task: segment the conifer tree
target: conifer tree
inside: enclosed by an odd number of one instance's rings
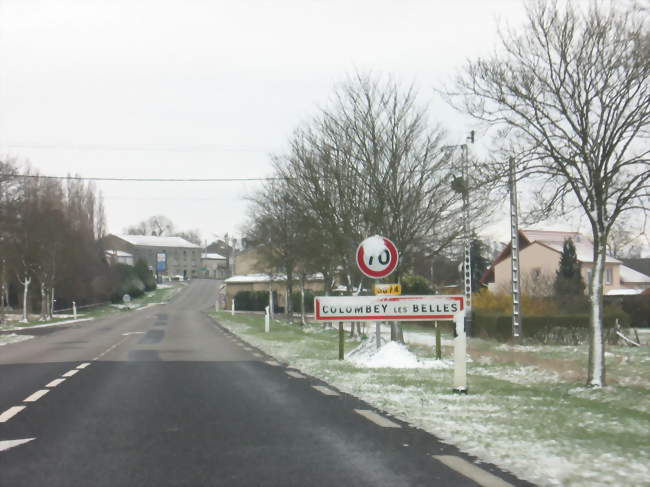
[[[561,299],[578,296],[584,296],[585,284],[582,279],[580,268],[580,264],[578,261],[575,246],[571,238],[564,240],[563,249],[554,284],[554,288],[556,296]]]

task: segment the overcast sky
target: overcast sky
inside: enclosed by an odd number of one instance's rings
[[[326,103],[336,85],[356,70],[392,75],[406,85],[413,83],[430,109],[431,117],[447,127],[450,144],[463,143],[472,123],[451,110],[434,92],[467,58],[485,54],[496,45],[496,24],[522,25],[524,12],[522,0],[283,1],[119,0],[0,0],[0,149],[48,175],[77,174],[90,177],[147,177],[170,178],[261,177],[270,175],[269,154],[282,151],[291,132]],[[153,183],[101,182],[110,232],[117,232],[156,213],[170,217],[180,229],[199,229],[204,239],[238,231],[245,221],[245,195],[255,189],[255,183]],[[493,235],[506,237],[507,221],[497,222]]]

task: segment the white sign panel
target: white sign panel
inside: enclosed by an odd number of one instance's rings
[[[454,320],[464,313],[464,296],[432,295],[430,296],[350,296],[334,297],[330,296],[316,297],[314,301],[315,318],[319,321],[418,321],[437,320]]]

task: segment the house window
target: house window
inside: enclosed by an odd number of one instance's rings
[[[605,271],[605,284],[610,285],[613,283],[613,268],[611,267],[607,267]]]
[[[533,268],[531,272],[532,279],[535,281],[539,280],[541,276],[541,268]]]

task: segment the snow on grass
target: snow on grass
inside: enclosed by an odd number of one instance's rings
[[[392,345],[375,352],[373,338],[357,349],[366,352],[348,353],[349,360],[337,361],[337,330],[320,326],[308,326],[303,329],[274,321],[269,334],[263,333],[263,317],[218,313],[219,322],[254,345],[280,360],[425,430],[483,460],[493,463],[541,486],[647,486],[650,478],[650,451],[647,433],[650,429],[650,394],[647,388],[619,385],[590,390],[579,383],[565,381],[553,371],[536,366],[523,366],[511,363],[474,361],[468,364],[469,396],[452,394],[452,367],[437,368],[407,368],[400,366],[415,360],[422,363],[433,362],[431,347]],[[627,375],[642,374],[649,365],[643,361],[649,351],[613,348],[614,360],[629,356],[629,360],[623,363]],[[551,354],[572,359],[584,349],[573,351],[565,347],[551,350]],[[348,350],[358,347],[360,341],[347,338],[345,345]],[[372,357],[381,357],[386,352],[388,361],[372,366]],[[491,345],[485,341],[477,346],[486,348]],[[355,357],[366,357],[354,364]],[[546,354],[545,349],[535,353]]]
[[[453,363],[448,360],[421,360],[404,345],[396,342],[384,342],[378,350],[374,339],[365,340],[356,348],[346,355],[346,360],[359,367],[372,368],[449,368],[453,367]]]
[[[57,318],[51,322],[35,322],[41,324],[21,323],[20,325],[9,328],[6,329],[10,331],[17,330],[23,330],[27,328],[31,329],[36,328],[44,328],[77,323],[90,321],[95,319],[91,317],[86,318],[82,318],[66,320],[57,321]]]
[[[0,346],[20,342],[34,338],[33,336],[28,335],[6,334],[0,334]]]

